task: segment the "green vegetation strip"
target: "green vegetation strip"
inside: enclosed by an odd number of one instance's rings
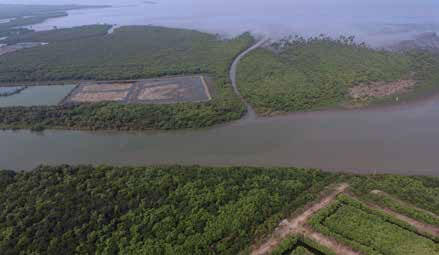
[[[360,202],[342,194],[338,196],[337,202],[322,210],[311,219],[310,223],[315,230],[319,231],[344,243],[361,252],[368,254],[384,254],[388,255],[413,254],[439,254],[439,247],[437,243],[437,237],[429,236],[424,236],[416,232],[416,229],[404,222],[396,219],[388,215],[369,208]]]
[[[431,225],[439,226],[439,217],[433,215],[429,213],[412,207],[406,204],[404,204],[391,198],[384,194],[370,194],[362,197],[384,208],[388,208],[396,212],[400,213],[409,217]]]
[[[410,204],[438,215],[439,213],[439,177],[412,177],[389,175],[377,175],[373,176],[355,177],[352,181],[352,189],[355,194],[362,199],[372,201],[381,206],[389,208],[397,212],[422,222],[433,225],[439,226],[438,217],[409,206]],[[398,199],[408,203],[409,204],[402,203],[385,195],[378,194],[378,195],[370,194],[374,190],[378,190],[383,191]]]
[[[247,249],[256,238],[272,232],[281,220],[298,208],[315,199],[322,188],[334,180],[335,175],[314,170],[294,169],[273,169],[236,167],[232,168],[184,167],[180,166],[164,167],[114,167],[70,166],[48,167],[43,166],[31,172],[20,172],[0,171],[0,254],[197,254],[236,254]]]
[[[335,253],[329,249],[312,240],[301,235],[296,235],[298,236],[293,236],[289,237],[282,242],[271,254],[274,255],[335,255]]]
[[[419,81],[415,90],[419,93],[431,92],[433,88],[439,89],[437,72],[439,68],[439,60],[430,54],[417,52],[398,53],[371,49],[362,44],[353,43],[352,38],[341,38],[336,40],[324,37],[317,37],[308,39],[298,38],[281,41],[280,45],[275,43],[268,48],[257,49],[244,58],[238,68],[238,85],[242,94],[254,107],[259,114],[266,115],[283,112],[307,111],[350,104],[352,100],[349,95],[349,89],[357,85],[380,81],[388,82],[404,79],[414,79]],[[387,100],[384,97],[381,101]]]
[[[245,113],[245,107],[232,90],[228,77],[228,69],[235,56],[250,46],[255,41],[250,34],[245,34],[233,39],[223,40],[214,35],[190,30],[145,26],[121,27],[108,36],[102,33],[108,26],[85,26],[85,27],[33,33],[22,37],[27,40],[36,41],[48,41],[49,45],[19,51],[0,57],[0,82],[16,82],[14,83],[77,80],[116,80],[145,78],[174,75],[197,74],[208,74],[212,81],[212,100],[204,103],[180,103],[173,105],[126,105],[115,103],[106,103],[43,107],[22,107],[0,108],[0,127],[5,129],[28,128],[40,129],[49,128],[98,130],[99,129],[132,130],[194,128],[201,128],[238,119]]]

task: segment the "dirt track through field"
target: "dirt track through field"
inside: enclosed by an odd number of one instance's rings
[[[388,208],[384,208],[380,206],[368,203],[367,204],[368,206],[372,208],[380,210],[398,219],[407,223],[415,228],[421,233],[425,233],[430,234],[434,236],[439,236],[439,227],[424,223],[394,211]],[[406,203],[405,202],[395,198],[392,196],[384,192],[378,190],[374,190],[370,193],[386,196],[402,204],[415,208],[420,211],[422,211],[431,215],[434,217],[438,217],[437,216],[431,212],[413,206]]]
[[[371,192],[372,194],[381,195],[385,196],[403,205],[414,208],[415,209],[431,215],[435,217],[435,218],[439,218],[439,216],[435,214],[434,213],[418,207],[416,207],[410,204],[395,197],[383,191],[379,190],[372,190]]]
[[[326,207],[335,199],[337,195],[345,191],[350,186],[347,184],[340,184],[333,192],[317,203],[313,205],[299,215],[291,219],[287,219],[283,220],[273,233],[270,239],[261,245],[254,248],[251,254],[254,255],[264,255],[269,254],[286,238],[291,235],[298,234],[303,234],[307,237],[314,240],[331,249],[337,254],[344,255],[359,255],[360,253],[354,251],[350,248],[336,242],[336,241],[316,232],[305,226],[306,223],[309,218],[318,211]]]

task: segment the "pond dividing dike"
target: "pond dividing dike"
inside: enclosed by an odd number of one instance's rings
[[[0,131],[0,168],[31,170],[39,164],[100,164],[123,165],[168,164],[195,164],[219,166],[244,165],[259,166],[288,166],[320,168],[326,170],[365,173],[385,173],[412,174],[439,176],[439,127],[439,97],[432,97],[426,100],[407,104],[384,107],[353,110],[340,110],[304,113],[296,113],[268,118],[248,118],[232,123],[201,130],[160,131],[138,132],[98,132],[47,130],[41,133],[35,133],[28,131]]]

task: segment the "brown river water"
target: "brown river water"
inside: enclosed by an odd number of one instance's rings
[[[33,133],[29,131],[0,131],[0,168],[29,170],[40,164],[89,164],[141,165],[150,164],[196,164],[221,166],[230,165],[315,167],[329,170],[365,173],[384,173],[417,174],[439,176],[439,96],[420,102],[395,106],[345,111],[329,111],[293,114],[269,118],[245,119],[234,123],[203,130],[132,132],[95,132],[46,130],[42,133]]]

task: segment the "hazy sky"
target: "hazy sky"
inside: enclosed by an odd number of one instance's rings
[[[320,5],[322,4],[327,5],[352,5],[352,6],[377,4],[382,5],[397,5],[395,6],[408,5],[412,6],[421,5],[437,5],[438,0],[223,0],[219,1],[213,0],[156,0],[157,3],[168,2],[172,2],[176,3],[183,2],[186,4],[210,4],[216,2],[224,4],[225,3],[235,4],[238,3],[249,3],[259,5],[285,4],[289,5],[293,4]],[[144,1],[138,0],[0,0],[0,3],[32,4],[79,4],[77,3],[86,4],[116,4],[121,5],[129,3],[139,3]]]

